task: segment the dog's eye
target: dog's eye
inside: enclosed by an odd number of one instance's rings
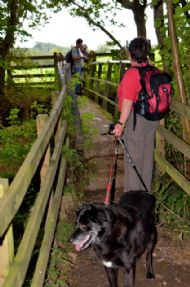
[[[80,229],[84,231],[87,230],[87,226],[85,225],[80,225]]]

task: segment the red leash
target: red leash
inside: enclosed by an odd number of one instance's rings
[[[107,205],[111,204],[114,198],[115,190],[115,181],[116,177],[117,163],[118,154],[119,142],[120,141],[116,140],[115,147],[115,153],[113,161],[113,163],[110,169],[109,176],[107,183],[106,190],[106,196],[104,202],[105,205]]]

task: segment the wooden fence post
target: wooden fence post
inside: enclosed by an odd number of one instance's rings
[[[14,242],[13,235],[12,224],[8,229],[4,237],[2,238],[0,238],[0,285],[1,287],[6,277],[10,266],[13,261],[14,257]],[[7,191],[8,187],[8,179],[4,179],[0,178],[0,198],[3,197],[4,193]]]
[[[41,183],[42,184],[45,179],[46,174],[49,167],[50,160],[51,156],[50,146],[49,144],[46,150],[42,166],[40,171]],[[43,129],[47,121],[48,117],[48,115],[46,114],[39,114],[36,119],[37,123],[37,135],[41,134],[40,133]]]
[[[98,76],[97,74],[98,79],[101,79],[102,72],[102,68],[103,64],[102,63],[98,63]],[[96,84],[96,91],[99,92],[100,90],[100,81],[97,81]],[[98,96],[95,96],[95,99],[98,104]]]
[[[59,95],[59,91],[52,91],[51,96],[51,104],[52,108],[53,108],[57,100]]]
[[[108,63],[108,67],[106,81],[111,81],[112,69],[112,65],[113,67],[112,63]],[[105,90],[104,93],[104,97],[109,98],[110,86],[111,85],[106,82]],[[102,102],[102,107],[107,110],[107,104],[108,102],[104,100]]]
[[[53,91],[51,94],[51,99],[52,109],[56,103],[57,100],[59,96],[59,92],[57,91]],[[62,125],[62,120],[60,116],[58,123],[56,127],[55,136],[54,142],[55,140],[56,142],[56,138],[57,139],[59,135],[59,131]]]
[[[53,56],[54,60],[54,66],[56,70],[58,69],[56,69],[58,60],[58,59],[56,51]]]
[[[92,79],[90,80],[89,87],[91,89],[93,89],[94,81],[93,77],[94,78],[96,71],[96,65],[91,65],[91,72],[90,70],[91,77]]]

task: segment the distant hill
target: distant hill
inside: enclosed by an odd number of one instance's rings
[[[67,55],[66,54],[71,47],[64,47],[51,43],[37,42],[34,46],[33,48],[24,48],[20,49],[23,50],[31,55],[52,55],[54,53],[62,53],[63,55]]]
[[[70,47],[65,47],[57,45],[53,43],[36,42],[36,43],[33,48],[28,48],[23,50],[30,52],[28,53],[31,55],[51,55],[54,53],[61,53],[64,55],[71,49],[71,45]],[[100,45],[97,49],[97,52],[110,52],[110,46],[109,48],[106,44],[102,44],[104,45]]]

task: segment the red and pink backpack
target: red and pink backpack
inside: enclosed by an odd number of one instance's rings
[[[170,110],[171,101],[172,95],[172,83],[171,85],[172,78],[168,73],[164,72],[153,66],[148,65],[144,67],[132,67],[138,69],[140,76],[141,89],[138,95],[138,100],[134,104],[134,112],[139,114],[143,116],[147,119],[152,121],[159,120],[163,118],[167,115]]]

